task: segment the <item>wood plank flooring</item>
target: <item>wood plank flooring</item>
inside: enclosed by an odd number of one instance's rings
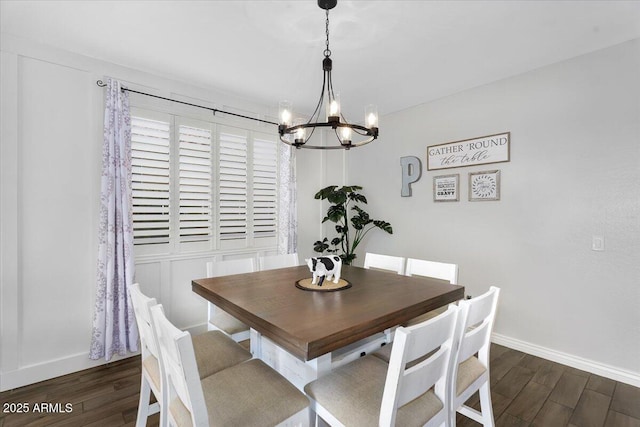
[[[496,426],[569,427],[640,427],[640,389],[497,345],[492,345],[491,387]],[[9,391],[0,393],[0,403],[3,410],[0,414],[0,427],[27,426],[135,426],[140,384],[140,357],[133,357],[128,359]],[[480,425],[458,414],[458,426],[463,427]],[[13,413],[18,405],[28,403],[28,413]],[[160,418],[156,415],[149,418],[148,426],[157,426]],[[478,408],[478,396],[473,396],[468,403]]]

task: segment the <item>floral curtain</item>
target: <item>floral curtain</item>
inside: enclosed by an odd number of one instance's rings
[[[296,182],[295,157],[295,148],[285,144],[279,144],[280,184],[281,191],[279,196],[278,239],[278,252],[284,254],[297,252],[297,205]]]
[[[91,360],[104,357],[108,362],[114,354],[125,355],[127,351],[134,352],[138,350],[138,332],[128,288],[133,282],[134,272],[131,175],[131,130],[128,93],[122,91],[120,82],[108,78],[107,82],[104,124],[101,188],[101,201],[99,225],[99,243],[96,294],[90,355]]]

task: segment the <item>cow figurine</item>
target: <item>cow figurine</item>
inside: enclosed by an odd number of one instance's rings
[[[306,260],[310,270],[313,274],[312,284],[315,285],[319,277],[318,286],[322,286],[325,279],[330,280],[333,276],[333,281],[336,285],[339,281],[341,272],[342,261],[339,256],[323,256],[319,257],[313,257]]]

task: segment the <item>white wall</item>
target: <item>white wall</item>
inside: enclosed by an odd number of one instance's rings
[[[225,110],[233,106],[247,113],[273,114],[272,109],[216,91],[203,89],[31,43],[2,33],[1,83],[0,220],[0,390],[6,390],[100,364],[88,359],[94,305],[101,160],[103,101],[104,90],[96,86],[96,80],[109,76],[125,81],[131,88],[211,106]],[[144,291],[156,297],[165,307],[170,318],[181,328],[196,328],[206,322],[206,303],[191,291],[191,279],[206,276],[205,263],[211,259],[255,255],[241,252],[217,252],[183,255],[176,259],[168,256],[138,258],[136,277]],[[149,107],[154,101],[132,94],[132,105]],[[184,106],[184,114],[209,114]],[[267,254],[273,248],[262,248]],[[156,102],[155,107],[164,108]]]
[[[324,185],[363,184],[372,216],[391,221],[395,234],[372,233],[360,252],[360,263],[365,250],[460,263],[460,282],[475,296],[494,283],[504,289],[495,333],[502,342],[640,385],[640,344],[639,227],[640,158],[639,153],[639,43],[635,41],[382,118],[380,140],[365,147],[341,153],[297,150],[299,245],[301,257],[313,256],[312,243],[323,235],[321,224],[325,206],[312,197]],[[273,111],[218,91],[207,90],[37,45],[3,34],[0,82],[2,96],[0,162],[0,391],[96,365],[88,360],[95,282],[103,92],[94,81],[108,75],[128,82],[131,86],[166,96],[185,97],[223,109],[228,105],[259,113]],[[469,171],[492,169],[493,165],[453,170],[461,175],[463,201],[450,204],[433,204],[431,190],[433,172],[424,171],[411,198],[400,198],[400,156],[424,156],[428,145],[505,131],[512,131],[512,161],[494,167],[502,170],[502,201],[469,204],[466,199],[466,176]],[[190,327],[205,321],[204,303],[191,293],[189,280],[204,273],[204,263],[211,258],[200,256],[175,260],[150,258],[137,264],[137,277],[146,292],[159,296],[180,327]],[[606,252],[590,252],[591,235],[605,235]]]
[[[503,288],[494,337],[497,342],[640,386],[640,188],[640,40],[636,40],[461,93],[382,118],[380,140],[348,154],[348,184],[363,185],[369,200],[369,213],[392,223],[395,234],[372,233],[360,251],[359,262],[367,251],[459,263],[459,281],[470,295],[478,295],[493,285]],[[426,172],[426,146],[511,131],[511,161],[507,163]],[[468,172],[501,169],[501,200],[496,202],[468,202]],[[460,173],[461,199],[458,203],[433,203],[432,177],[450,173]],[[413,197],[400,197],[400,156],[417,155],[423,163],[423,177],[413,185]],[[591,251],[592,235],[605,236],[605,252]]]

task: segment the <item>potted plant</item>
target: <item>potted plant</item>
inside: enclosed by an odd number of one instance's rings
[[[328,200],[331,204],[322,222],[330,221],[336,223],[335,229],[338,235],[329,242],[327,237],[314,243],[314,252],[339,254],[343,264],[350,265],[356,257],[355,250],[369,231],[376,228],[380,229],[390,234],[394,233],[391,225],[388,221],[371,219],[369,214],[357,204],[367,204],[367,197],[357,192],[364,187],[358,186],[328,186],[315,194],[315,199]]]

